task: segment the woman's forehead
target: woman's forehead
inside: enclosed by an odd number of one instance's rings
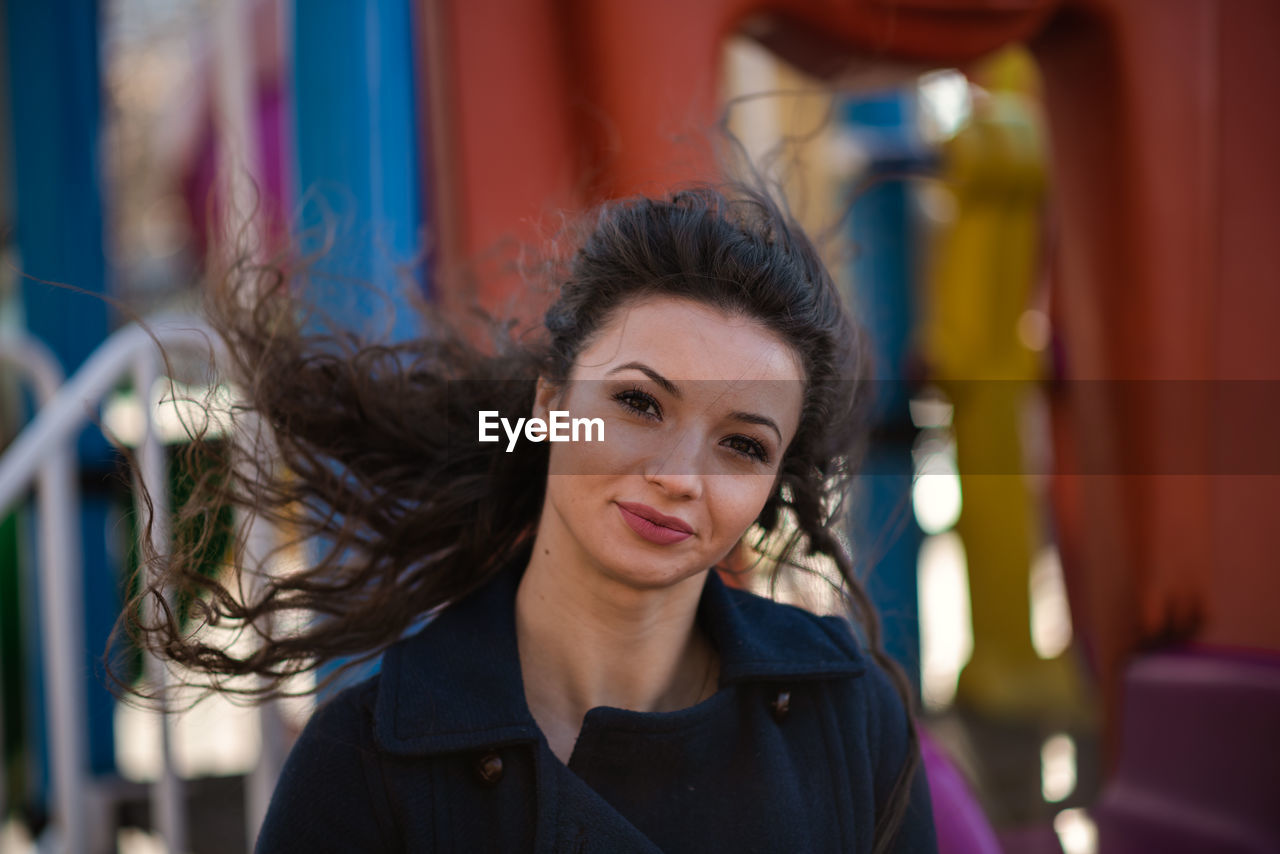
[[[730,313],[700,302],[674,297],[654,297],[622,307],[605,323],[575,361],[579,378],[599,378],[622,365],[641,362],[667,379],[693,381],[792,383],[803,384],[805,377],[799,355],[783,338],[752,317]]]

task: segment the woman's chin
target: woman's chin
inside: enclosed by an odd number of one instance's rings
[[[653,590],[675,587],[701,574],[708,568],[690,555],[654,555],[647,543],[636,547],[611,550],[606,558],[600,562],[603,573],[612,580],[636,589]]]

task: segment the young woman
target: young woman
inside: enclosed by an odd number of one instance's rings
[[[226,299],[217,315],[255,409],[269,427],[275,451],[207,485],[327,547],[315,564],[293,574],[263,578],[249,595],[197,571],[199,542],[162,559],[161,585],[188,592],[212,621],[252,624],[266,642],[246,659],[199,640],[168,618],[139,628],[151,648],[219,677],[256,673],[265,692],[295,672],[343,657],[382,654],[380,674],[335,695],[315,712],[288,759],[258,842],[258,851],[833,852],[934,852],[932,813],[901,678],[878,649],[876,620],[836,531],[857,442],[858,336],[813,246],[776,206],[761,194],[696,189],[664,199],[634,199],[606,205],[576,254],[536,342],[482,352],[440,328],[413,344],[384,348],[306,332],[286,302]],[[751,528],[761,547],[785,539],[772,565],[781,573],[798,554],[824,554],[839,570],[857,627],[726,586],[719,574]],[[520,418],[581,423],[577,441],[536,441],[546,430],[514,428]],[[320,614],[299,631],[283,632],[270,618],[295,609]]]

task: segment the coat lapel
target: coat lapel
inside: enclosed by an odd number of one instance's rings
[[[522,567],[505,569],[478,591],[446,608],[419,632],[386,651],[378,692],[374,734],[380,747],[399,755],[426,755],[537,741],[541,735],[525,701],[515,630],[514,601]],[[715,572],[709,573],[698,611],[721,655],[721,682],[821,679],[862,674],[866,667],[851,630],[835,617],[817,620],[793,607],[778,605],[745,592],[727,588]]]
[[[551,847],[538,850],[556,854],[662,854],[659,848],[610,804],[561,762],[544,745],[538,759],[554,779],[556,797],[546,813],[540,805],[539,825],[543,828],[555,830]]]
[[[514,602],[523,566],[506,569],[474,593],[440,611],[422,630],[389,649],[385,656],[374,709],[374,738],[379,748],[395,756],[424,758],[526,745],[533,755],[536,812],[535,849],[543,854],[659,854],[658,846],[552,753],[526,705],[515,630]],[[861,674],[866,666],[851,631],[835,617],[815,621],[811,615],[728,588],[713,571],[708,577],[698,613],[721,654],[721,686],[736,682],[823,679]],[[460,784],[448,797],[461,797],[474,783]]]

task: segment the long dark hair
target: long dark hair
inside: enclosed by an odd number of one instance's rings
[[[910,709],[907,681],[881,650],[877,617],[838,533],[845,522],[843,502],[865,432],[858,412],[865,365],[861,338],[813,244],[768,193],[698,187],[662,199],[636,198],[607,203],[589,220],[564,263],[559,291],[538,334],[521,338],[500,330],[485,343],[434,317],[423,335],[407,343],[372,343],[306,316],[289,290],[296,277],[283,267],[242,266],[209,295],[208,316],[223,337],[244,402],[236,414],[256,417],[261,441],[240,436],[223,466],[204,466],[174,525],[198,535],[177,539],[169,553],[146,555],[149,572],[122,620],[136,642],[205,675],[220,689],[263,697],[284,691],[287,677],[332,661],[354,662],[378,655],[431,611],[468,594],[521,554],[537,525],[546,482],[548,445],[522,442],[512,454],[494,445],[450,441],[452,436],[474,435],[477,411],[531,412],[537,376],[564,383],[580,351],[622,306],[650,296],[680,296],[758,320],[789,344],[803,363],[806,385],[799,428],[781,461],[778,483],[757,518],[758,546],[774,543],[770,566],[775,573],[822,554],[838,569],[851,613],[875,659],[892,675]],[[216,533],[212,518],[228,506],[241,507],[289,535],[277,552],[310,542],[310,553],[297,571],[268,573],[246,554],[236,556],[232,579],[209,574],[205,552]],[[910,754],[877,827],[877,850],[884,846],[903,816],[918,755],[913,728]],[[261,642],[241,655],[203,632],[186,630],[181,609],[206,624],[249,628]],[[155,607],[166,595],[184,608]]]

